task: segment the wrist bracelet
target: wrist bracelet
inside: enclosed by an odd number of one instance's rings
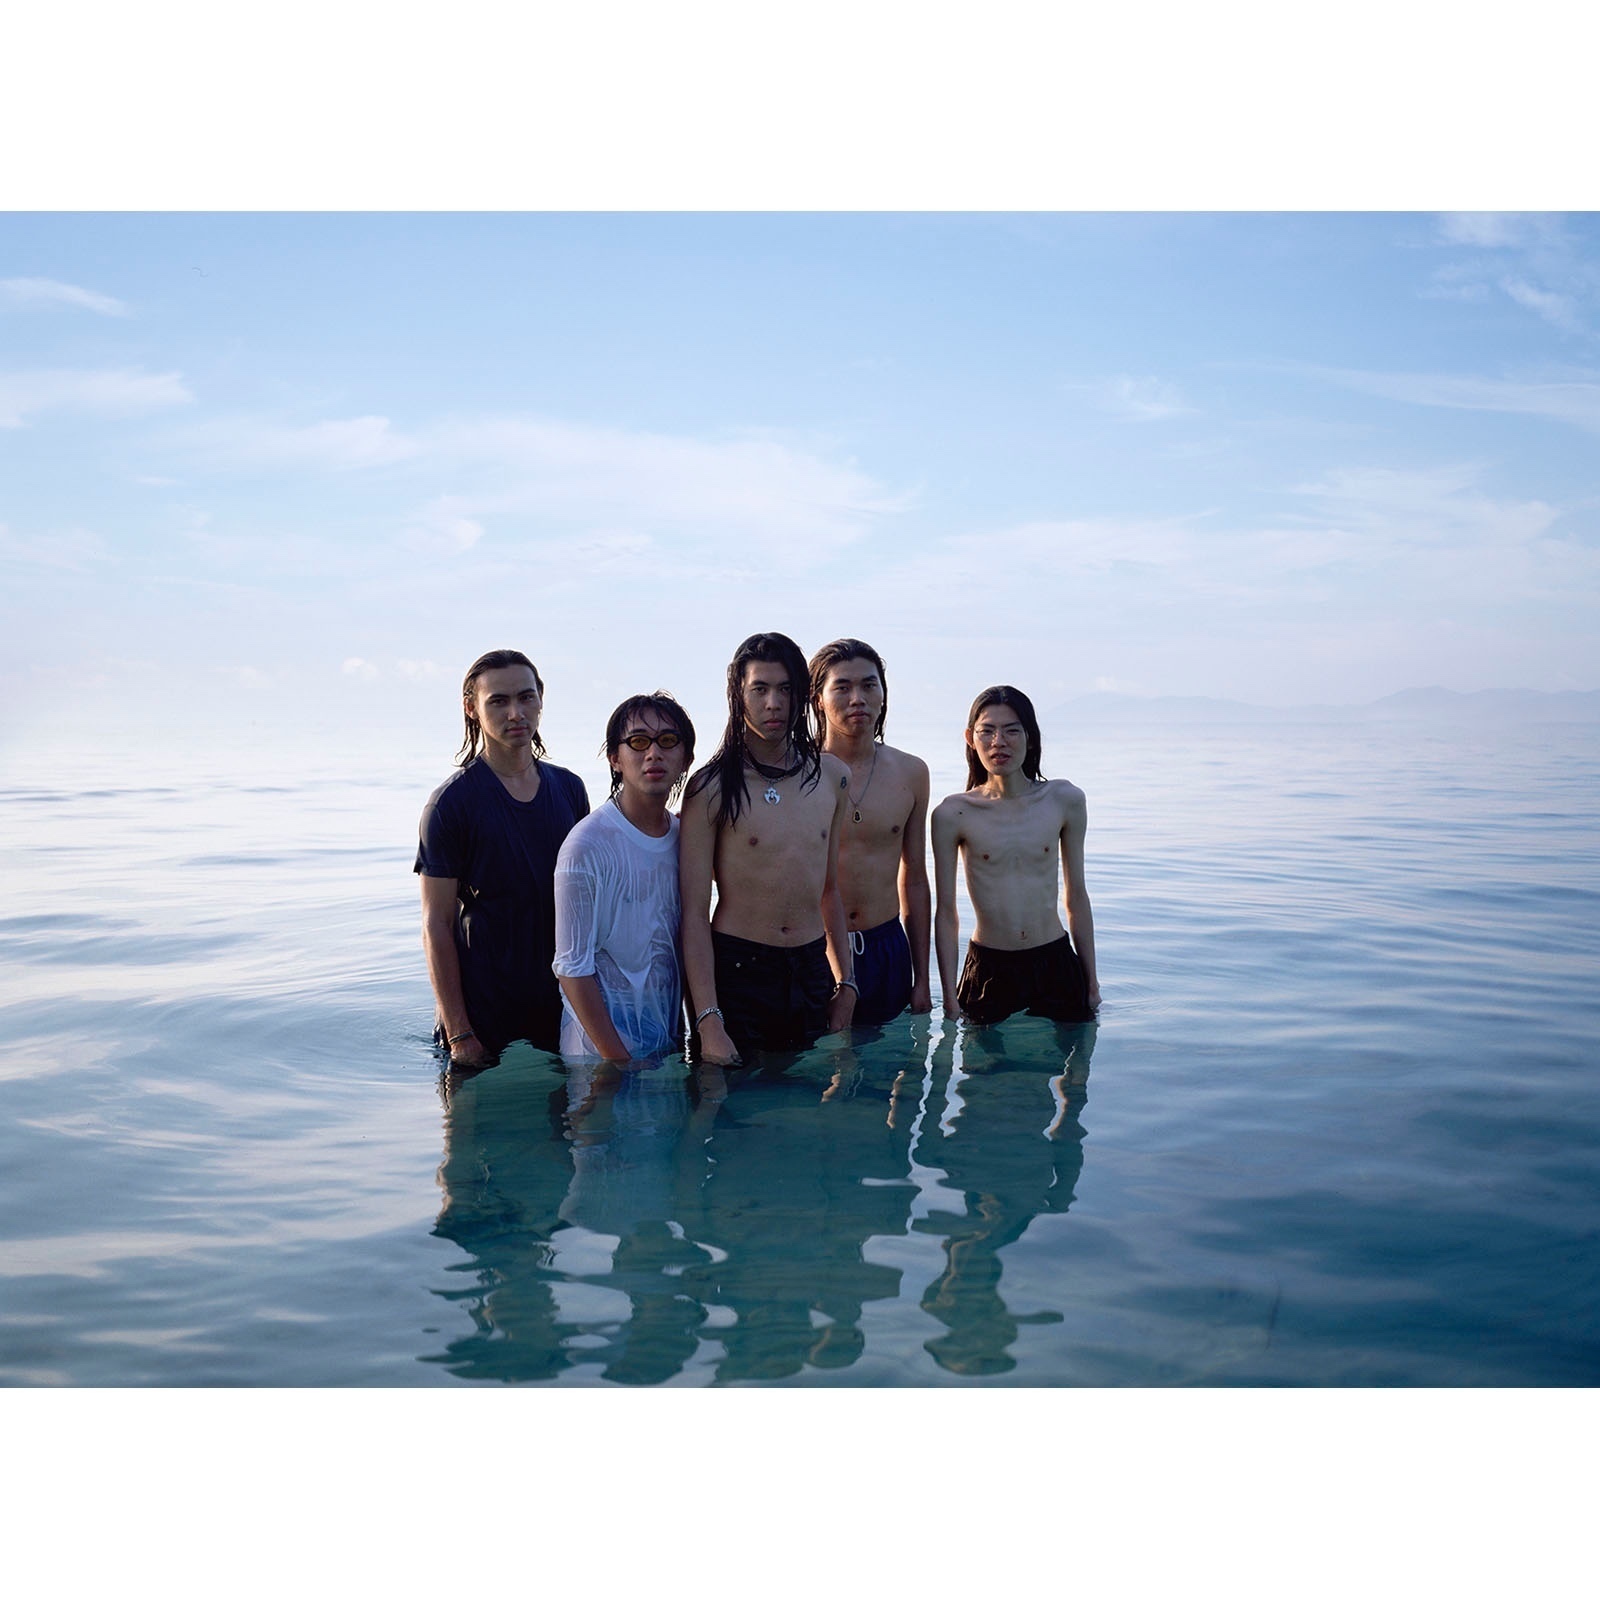
[[[845,988],[849,988],[856,992],[858,1000],[860,996],[860,989],[853,977],[846,977],[837,981],[833,992],[835,997]]]
[[[447,1044],[452,1046],[466,1039],[475,1037],[475,1033],[471,1028],[453,1036],[447,1036]]]
[[[717,1006],[711,1006],[700,1012],[694,1019],[694,1026],[697,1030],[701,1024],[708,1016],[714,1016],[723,1021],[723,1014],[721,1008]]]

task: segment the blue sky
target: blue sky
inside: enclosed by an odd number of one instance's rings
[[[204,716],[287,730],[318,714],[433,731],[452,722],[453,683],[479,649],[511,643],[535,656],[552,688],[551,718],[583,739],[624,692],[665,685],[714,727],[722,665],[745,632],[781,627],[809,650],[841,632],[867,637],[888,656],[899,710],[917,724],[945,724],[984,682],[1015,680],[1046,704],[1100,688],[1290,703],[1362,701],[1409,686],[1600,688],[1600,224],[1594,215],[1386,214],[281,215],[11,214],[0,218],[0,658],[7,737],[51,721],[50,686],[63,661],[116,695],[122,723],[153,731]]]

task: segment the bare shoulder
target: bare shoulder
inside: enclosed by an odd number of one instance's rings
[[[930,821],[933,827],[942,831],[959,829],[971,814],[970,796],[964,792],[957,792],[942,799],[930,814]]]
[[[820,753],[823,786],[831,790],[848,788],[849,770],[845,762],[826,751]]]
[[[880,758],[886,762],[890,771],[907,783],[925,790],[930,782],[929,769],[926,762],[913,754],[885,744],[880,747]]]
[[[716,766],[708,764],[692,775],[686,787],[680,810],[681,817],[688,817],[697,812],[714,813],[720,805],[720,783]]]
[[[1086,818],[1086,796],[1083,790],[1064,778],[1046,780],[1051,801],[1059,808],[1065,822]]]

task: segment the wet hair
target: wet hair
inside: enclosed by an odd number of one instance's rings
[[[967,732],[971,733],[981,713],[991,705],[1004,705],[1015,710],[1023,726],[1027,741],[1027,749],[1022,765],[1023,776],[1033,780],[1041,779],[1042,738],[1033,704],[1026,694],[1011,685],[997,685],[984,689],[973,702],[966,723]],[[966,750],[968,776],[966,788],[970,790],[982,786],[990,776],[983,767],[973,747],[968,743]]]
[[[822,696],[829,670],[842,662],[858,658],[870,660],[874,665],[883,690],[884,700],[873,730],[874,738],[883,740],[887,709],[887,681],[883,659],[871,646],[858,639],[841,637],[824,646],[812,656],[809,667],[810,697],[819,737],[825,737],[826,723],[822,707]]]
[[[478,756],[483,735],[476,717],[466,707],[474,701],[477,678],[486,671],[513,666],[523,666],[532,671],[537,689],[542,699],[544,687],[535,664],[522,652],[509,649],[496,649],[481,655],[469,668],[462,685],[463,711],[465,731],[462,745],[457,753],[457,764],[464,768]],[[531,740],[534,756],[538,758],[545,756],[545,747],[536,727]]]
[[[715,777],[719,786],[718,828],[735,824],[748,799],[744,767],[746,753],[743,684],[746,666],[752,662],[772,662],[787,670],[791,684],[791,708],[788,735],[794,755],[799,757],[803,788],[813,788],[821,776],[821,751],[812,730],[806,691],[809,676],[804,655],[794,641],[780,633],[756,633],[741,643],[727,669],[728,722],[718,748],[691,780],[687,793],[693,798]]]
[[[630,723],[640,712],[653,711],[673,726],[679,734],[684,752],[684,769],[670,791],[673,798],[683,789],[694,754],[695,731],[687,712],[671,694],[662,689],[650,694],[638,694],[630,697],[617,707],[608,719],[602,751],[609,765],[617,755]],[[615,767],[610,767],[610,794],[614,799],[621,787],[622,779]]]

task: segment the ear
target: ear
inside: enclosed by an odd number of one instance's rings
[[[967,727],[964,731],[964,736],[965,744],[970,748],[975,748],[972,729]]]

